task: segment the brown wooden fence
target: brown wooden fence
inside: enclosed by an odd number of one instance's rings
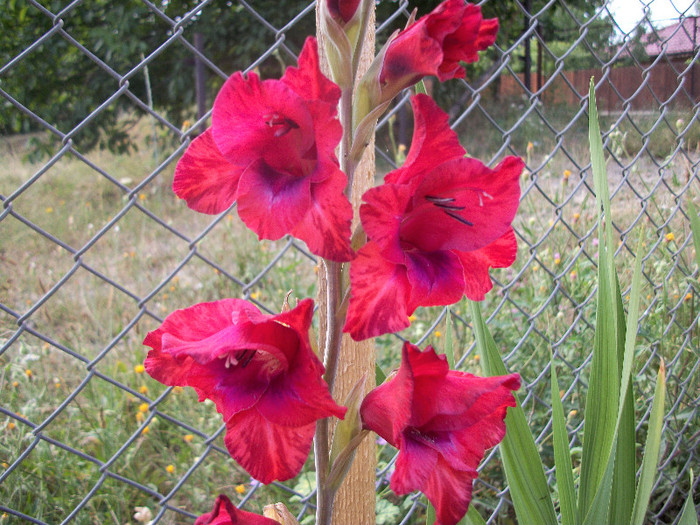
[[[657,109],[664,104],[677,108],[690,108],[700,101],[700,66],[696,63],[689,65],[689,61],[680,59],[672,61],[661,61],[651,64],[615,67],[604,69],[599,68],[564,71],[552,76],[544,76],[541,82],[542,89],[540,100],[546,105],[579,105],[581,96],[586,94],[591,76],[595,77],[597,84],[604,79],[597,91],[598,110],[608,112],[620,112],[629,104],[633,110]],[[521,96],[527,92],[524,86],[524,74],[505,74],[501,76],[497,94],[499,98]],[[532,92],[539,91],[537,75],[532,74]]]

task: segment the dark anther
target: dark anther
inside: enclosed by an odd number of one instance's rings
[[[460,211],[466,208],[464,206],[460,206],[449,204],[455,201],[455,198],[443,197],[437,197],[426,195],[425,198],[436,206],[448,210],[455,210]]]
[[[468,226],[473,226],[473,223],[472,223],[464,218],[455,213],[449,211],[444,212],[451,217]]]
[[[451,204],[456,200],[454,198],[446,197],[439,197],[427,195],[426,194],[425,199],[433,203],[437,207],[444,209],[446,214],[464,224],[470,226],[474,224],[454,212],[464,210],[466,206],[459,206]]]
[[[246,352],[250,352],[245,358],[245,360],[241,363],[241,367],[244,368],[251,362],[254,357],[256,353],[256,350],[251,350],[247,351],[243,351]]]

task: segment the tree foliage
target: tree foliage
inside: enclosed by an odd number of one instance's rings
[[[205,56],[226,74],[248,66],[275,43],[275,30],[265,28],[241,5],[231,2],[213,2],[196,13],[197,0],[172,0],[160,2],[158,13],[139,0],[94,0],[71,9],[54,22],[52,14],[60,13],[66,3],[59,0],[42,0],[46,13],[23,0],[8,0],[0,12],[0,67],[8,63],[53,30],[53,33],[0,75],[0,88],[39,117],[69,136],[79,148],[85,150],[98,146],[122,152],[133,146],[128,137],[128,127],[143,113],[135,111],[139,99],[145,106],[152,98],[152,106],[176,126],[194,117],[194,54],[178,36],[166,18],[178,21],[194,9],[196,14],[182,23],[180,36],[192,45],[196,32],[203,34]],[[255,10],[274,27],[281,28],[309,4],[306,0],[263,0],[254,3]],[[5,99],[0,100],[0,134],[23,133],[44,129],[37,120],[26,116]],[[293,61],[278,50],[260,65],[264,74],[277,75],[284,64]],[[96,114],[90,126],[75,128],[128,82],[128,89]],[[208,70],[209,103],[224,79],[214,71]],[[149,94],[142,61],[172,37],[176,39],[148,62]],[[313,13],[298,22],[303,26],[294,35],[312,34],[314,29]],[[297,51],[302,41],[289,34],[284,44]]]
[[[40,0],[45,12],[25,0],[5,0],[0,16],[0,67],[10,62],[50,32],[49,36],[0,75],[0,88],[39,117],[70,137],[78,149],[85,150],[98,146],[124,152],[134,146],[129,137],[128,128],[144,113],[136,107],[149,104],[176,126],[195,117],[194,54],[181,39],[192,45],[195,33],[201,33],[204,41],[204,53],[225,75],[209,69],[207,87],[209,104],[223,81],[223,77],[256,61],[275,43],[275,30],[266,27],[242,5],[234,1],[219,0],[207,4],[197,13],[201,0],[162,0],[156,4],[158,12],[140,0],[92,0],[61,13],[67,3],[61,0]],[[592,18],[602,1],[571,0],[550,5],[544,0],[529,0],[531,13],[537,13],[538,33],[532,40],[539,38],[556,54],[567,53],[567,62],[577,67],[588,67],[597,60],[593,53],[603,52],[611,34],[610,24],[601,19],[589,26],[586,42],[568,51],[580,35],[580,26]],[[489,1],[482,5],[484,16],[500,18],[499,47],[508,50],[524,33],[526,16],[521,6],[528,3]],[[308,0],[257,0],[249,4],[274,28],[282,28],[308,5]],[[6,98],[0,98],[0,134],[25,133],[43,129],[40,123],[17,109]],[[299,20],[293,30],[284,34],[284,44],[293,50],[300,49],[304,36],[315,32],[315,19],[312,12]],[[258,65],[264,76],[278,76],[292,58],[278,49]],[[469,78],[475,79],[491,68],[500,55],[489,49],[480,62],[469,67]],[[397,2],[385,0],[378,3],[377,20],[384,20],[397,9]],[[411,3],[422,16],[437,6],[438,0],[418,0]],[[139,65],[174,35],[175,40],[151,57],[147,70]],[[545,52],[545,68],[552,70],[556,58]],[[510,64],[517,71],[522,71],[524,62],[516,60]],[[379,45],[391,34],[391,30],[378,35]],[[129,89],[101,108],[120,89]],[[406,21],[399,16],[394,27],[401,28]],[[79,126],[91,114],[93,119],[89,126]],[[184,20],[174,28],[168,20]],[[516,54],[523,55],[522,44]]]

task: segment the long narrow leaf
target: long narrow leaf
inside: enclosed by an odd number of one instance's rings
[[[589,144],[591,160],[591,166],[593,177],[597,208],[600,220],[601,207],[604,212],[605,222],[599,221],[599,247],[607,247],[609,257],[604,258],[608,268],[609,287],[614,288],[613,273],[613,253],[614,247],[612,229],[612,220],[610,200],[602,139],[600,131],[596,104],[594,79],[591,77],[589,89]]]
[[[660,449],[666,391],[665,384],[665,365],[662,359],[658,373],[651,412],[649,418],[649,426],[640,475],[635,496],[632,518],[630,524],[635,525],[641,525],[645,517],[654,480],[656,476]]]
[[[551,366],[551,391],[554,456],[562,525],[577,525],[576,498],[572,469],[571,456],[566,428],[566,421],[561,400],[559,396],[559,385],[553,360]]]
[[[691,468],[690,473],[690,479],[688,495],[679,519],[678,525],[698,525],[698,517],[695,509],[695,505],[693,499],[693,472]]]
[[[596,111],[594,85],[591,80],[589,102],[589,132],[591,160],[599,217],[599,237],[598,284],[596,326],[589,384],[585,409],[583,447],[578,505],[579,520],[583,521],[590,511],[606,472],[611,471],[613,450],[620,392],[618,356],[618,313],[614,293],[617,288],[614,266],[610,206],[602,143]],[[605,501],[605,509],[595,509],[607,513],[609,504],[609,493],[606,500],[602,495],[597,498],[599,502]],[[604,227],[601,206],[606,211]]]
[[[636,437],[634,408],[632,391],[629,387],[631,377],[639,314],[639,306],[641,291],[641,270],[644,228],[641,228],[638,240],[631,288],[629,294],[629,302],[626,328],[620,321],[618,325],[618,363],[620,370],[620,406],[617,418],[616,431],[617,442],[612,491],[608,523],[629,523],[633,508],[636,467],[635,441]],[[616,292],[618,315],[618,321],[624,319],[624,311],[618,281],[616,281]]]
[[[605,472],[612,452],[618,408],[619,389],[617,355],[617,335],[613,315],[614,305],[612,301],[612,290],[607,287],[607,266],[601,258],[599,265],[597,313],[592,362],[585,411],[583,446],[578,506],[580,522],[588,514]]]
[[[688,209],[690,217],[690,222],[693,238],[695,248],[696,258],[697,263],[700,268],[700,218],[692,202],[688,202]]]
[[[470,504],[467,514],[455,525],[485,525],[485,521],[474,508],[474,506]],[[426,511],[426,525],[433,525],[436,521],[436,511],[432,504],[428,501]]]
[[[585,525],[600,525],[605,523],[609,523],[608,518],[614,475],[615,458],[617,449],[615,440],[611,451],[608,457],[608,462],[589,510],[582,522]]]
[[[470,505],[469,509],[465,518],[461,521],[459,525],[486,525],[486,522],[474,507],[473,505]]]
[[[544,525],[557,523],[553,504],[539,454],[524,413],[516,395],[516,407],[509,408],[506,418],[506,435],[499,447],[516,515],[520,523]],[[483,319],[479,303],[469,300],[477,347],[482,359],[482,366],[487,376],[504,375],[507,371],[491,335]]]

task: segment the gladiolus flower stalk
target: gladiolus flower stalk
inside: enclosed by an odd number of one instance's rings
[[[371,341],[355,342],[341,332],[344,315],[337,315],[349,284],[341,263],[325,261],[325,272],[320,272],[319,305],[328,315],[320,317],[321,342],[325,341],[324,363],[326,370],[325,378],[335,399],[343,400],[363,374],[374,375],[374,349]],[[373,440],[365,439],[357,450],[353,464],[338,493],[335,506],[331,500],[335,496],[319,489],[317,496],[317,524],[337,523],[360,523],[372,525],[375,521],[374,484],[375,454]],[[352,146],[353,87],[342,89],[338,116],[343,127],[343,136],[340,143],[338,156],[341,170],[348,176],[346,191],[354,209],[353,231],[359,223],[359,208],[362,194],[374,184],[374,168],[373,141],[367,147],[361,163],[355,163],[349,156]],[[314,442],[316,463],[317,487],[325,487],[329,467],[328,463],[330,437],[329,418],[317,421],[317,434]],[[374,57],[374,2],[363,0],[371,10],[362,48],[357,50],[360,56],[355,56],[351,86],[366,72]],[[330,69],[325,57],[323,41],[324,35],[318,34],[321,69],[328,74]],[[343,370],[341,374],[336,377],[337,370]],[[317,19],[321,15],[317,6]]]

